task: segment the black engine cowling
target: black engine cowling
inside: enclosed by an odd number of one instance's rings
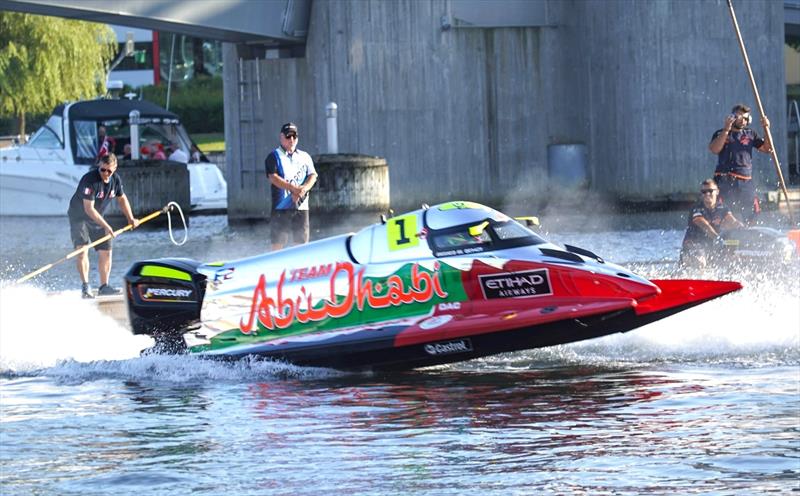
[[[185,346],[182,337],[185,332],[198,324],[200,320],[200,313],[206,285],[206,278],[195,270],[202,262],[183,258],[166,258],[136,262],[125,275],[129,318],[133,333],[152,336],[158,345],[172,351],[176,351]]]

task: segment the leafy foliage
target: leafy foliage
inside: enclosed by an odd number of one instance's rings
[[[20,135],[25,133],[25,113],[47,113],[58,104],[70,100],[94,98],[105,93],[105,84],[108,66],[118,49],[115,34],[108,25],[4,11],[0,15],[0,116],[18,118]]]
[[[785,44],[794,49],[795,51],[800,52],[800,36],[793,36],[787,35],[785,39]]]
[[[170,94],[170,103],[169,110],[179,115],[183,124],[190,134],[203,133],[224,132],[223,86],[221,77],[208,77],[200,76],[181,83],[173,82]],[[164,107],[166,106],[167,85],[163,81],[159,86],[147,86],[142,88],[143,98]]]

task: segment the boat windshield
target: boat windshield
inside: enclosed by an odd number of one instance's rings
[[[73,135],[75,143],[75,162],[82,164],[93,164],[98,152],[98,130],[96,121],[81,121],[77,120],[73,122],[74,131]]]
[[[476,246],[489,244],[492,240],[487,230],[482,230],[472,235],[468,227],[462,227],[456,230],[451,230],[438,234],[433,237],[433,243],[436,250],[446,249],[454,247]]]
[[[131,144],[131,128],[127,119],[115,119],[98,121],[73,121],[75,146],[75,155],[76,163],[93,163],[98,153],[100,142],[99,130],[101,125],[105,130],[106,134],[110,139],[113,153],[122,158],[126,158],[126,146]],[[139,142],[137,146],[140,151],[143,147],[147,147],[149,153],[154,147],[164,151],[167,157],[169,153],[170,144],[177,143],[188,156],[190,151],[191,141],[185,130],[179,122],[154,119],[142,118],[139,125]],[[152,157],[140,155],[140,158],[146,159]]]
[[[503,249],[521,246],[544,244],[545,240],[523,225],[512,219],[499,222],[488,219],[479,223],[464,225],[436,231],[430,236],[431,246],[436,256],[449,256],[471,254],[485,251]]]
[[[168,150],[172,143],[177,143],[184,152],[189,155],[191,143],[187,133],[179,123],[169,122],[144,122],[139,125],[139,140],[138,147],[160,145],[163,149]],[[109,122],[107,127],[109,134],[116,139],[116,143],[115,150],[118,155],[124,155],[124,145],[130,143],[130,126],[127,121],[122,122],[118,121],[114,122]],[[169,156],[169,150],[165,153]]]
[[[517,239],[530,238],[532,242],[529,244],[541,244],[547,242],[528,228],[522,225],[518,222],[514,220],[510,220],[509,222],[497,223],[493,225],[494,232],[499,240],[512,240]]]
[[[47,122],[40,128],[34,134],[30,139],[27,145],[36,148],[55,149],[59,149],[63,147],[63,139],[62,118],[59,116],[51,115]]]

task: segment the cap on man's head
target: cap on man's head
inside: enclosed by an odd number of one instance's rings
[[[285,124],[281,127],[281,132],[283,135],[287,137],[291,135],[297,135],[297,127],[294,123],[290,122]]]

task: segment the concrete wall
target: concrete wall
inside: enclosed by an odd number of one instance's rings
[[[593,188],[627,198],[666,197],[684,191],[694,192],[700,179],[711,175],[718,158],[706,149],[712,133],[722,126],[724,117],[735,103],[744,102],[754,108],[754,125],[762,135],[756,105],[725,1],[655,1],[618,0],[601,2],[575,2],[579,29],[585,33],[577,59],[584,65],[585,90],[588,94],[588,114],[592,116],[589,144]],[[783,67],[783,2],[764,0],[736,0],[734,5],[756,81],[784,165],[786,146],[786,92]],[[776,175],[767,155],[756,153],[756,177],[775,181]]]
[[[226,140],[228,144],[229,215],[233,218],[262,218],[269,213],[263,158],[276,145],[280,123],[292,120],[300,126],[300,147],[312,154],[325,153],[325,105],[332,100],[339,105],[339,152],[385,156],[390,170],[392,206],[397,209],[456,198],[482,201],[497,206],[535,207],[560,193],[548,185],[547,145],[563,143],[587,144],[590,190],[612,198],[633,200],[662,199],[695,191],[700,180],[712,174],[715,157],[706,150],[708,141],[734,103],[743,101],[755,106],[724,0],[568,0],[547,2],[548,22],[536,27],[442,28],[442,16],[451,16],[458,0],[407,1],[358,0],[316,1],[312,4],[305,58],[265,59],[263,53],[230,45],[225,46]],[[757,81],[781,152],[785,149],[785,92],[783,66],[783,4],[767,0],[738,0],[737,12]],[[761,176],[775,177],[765,157],[756,163]]]

